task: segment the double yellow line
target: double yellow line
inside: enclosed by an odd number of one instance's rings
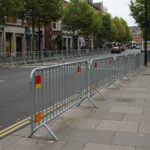
[[[27,117],[27,118],[16,123],[0,131],[0,138],[2,138],[7,135],[26,125],[30,123],[30,118],[32,117]],[[67,99],[63,100],[56,104],[50,107],[47,107],[49,108],[43,110],[43,116],[47,114],[45,113],[49,113],[53,111],[54,111],[62,106],[68,102],[72,101],[73,98],[74,100],[75,95],[72,96]],[[78,95],[80,95],[85,92],[82,92]]]
[[[0,131],[0,138],[1,138],[11,133],[24,126],[25,125],[29,124],[30,121],[30,117],[27,118],[18,122],[17,123],[10,126]]]

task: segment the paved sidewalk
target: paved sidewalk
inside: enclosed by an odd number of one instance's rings
[[[84,101],[80,107],[75,107],[71,109],[65,113],[56,120],[48,124],[51,128],[56,134],[60,140],[59,142],[55,142],[49,139],[45,140],[39,139],[28,138],[30,127],[27,127],[5,138],[0,141],[0,150],[65,150],[150,150],[150,68],[148,67],[137,73],[137,76],[131,75],[130,77],[134,80],[130,81],[126,79],[121,80],[121,84],[122,86],[118,89],[112,86],[110,88],[103,90],[102,94],[103,93],[107,99],[106,101],[101,99],[97,94],[93,98],[95,102],[100,107],[97,109],[93,107],[88,101]],[[40,129],[38,132],[43,135],[47,135],[47,133],[44,129]]]

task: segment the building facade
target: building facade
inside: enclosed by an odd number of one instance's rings
[[[53,22],[44,28],[45,42],[45,48],[49,50],[66,50],[68,52],[73,49],[73,47],[79,51],[80,49],[85,48],[94,49],[95,47],[95,43],[99,43],[96,41],[94,41],[94,39],[93,35],[91,35],[88,37],[87,38],[82,36],[75,36],[73,40],[73,32],[65,29],[65,24],[64,26],[62,20],[61,20],[57,22]],[[102,2],[98,3],[93,3],[93,1],[91,0],[89,0],[89,4],[93,7],[95,11],[99,11],[104,12],[105,10]],[[64,1],[64,7],[66,7],[68,3],[69,2]],[[77,35],[77,33],[74,34]],[[74,43],[74,47],[73,45]]]
[[[30,37],[28,37],[28,46],[27,44],[26,33],[25,35],[26,20],[21,19],[17,19],[10,17],[6,17],[6,25],[0,27],[0,53],[3,53],[7,55],[5,56],[10,56],[11,52],[12,53],[15,55],[17,55],[17,53],[19,53],[27,51],[31,51],[32,49],[32,34],[31,27],[29,27],[30,31]],[[35,50],[38,50],[39,44],[38,31],[36,28],[35,41]],[[44,43],[43,45],[44,39],[44,35],[43,37],[40,42],[41,42],[41,46],[42,50],[44,47]],[[41,31],[43,35],[44,33],[44,28],[41,28]]]
[[[141,33],[142,33],[141,29],[137,26],[132,26],[131,25],[130,30],[133,36],[133,41],[138,42],[136,43],[141,43],[142,44],[143,39]]]

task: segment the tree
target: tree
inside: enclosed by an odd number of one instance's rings
[[[19,0],[0,0],[0,23],[1,25],[5,24],[5,19],[6,15],[8,18],[9,16],[16,17],[22,8],[22,4],[21,6],[22,2]]]
[[[101,37],[106,40],[109,41],[109,40],[111,36],[111,26],[112,28],[111,24],[112,20],[111,22],[111,15],[108,13],[104,13],[103,16],[103,27],[102,32],[103,30]]]
[[[126,42],[132,41],[133,39],[132,33],[131,32],[128,26],[126,21],[122,18],[120,18],[120,20],[122,24],[125,28],[125,36],[123,41]]]
[[[22,12],[21,18],[24,18],[28,21],[26,22],[30,22],[32,26],[33,41],[32,46],[32,50],[36,49],[35,48],[34,46],[35,40],[35,36],[34,38],[35,32],[35,27],[42,25],[47,25],[51,23],[53,21],[57,21],[62,16],[63,12],[63,0],[24,0],[26,1],[22,4],[24,5]]]
[[[126,30],[124,26],[118,17],[116,17],[112,19],[113,22],[116,26],[118,30],[118,36],[117,41],[120,42],[124,42],[124,39],[126,35]]]
[[[94,19],[92,25],[92,33],[97,36],[101,35],[102,34],[103,24],[103,17],[101,12],[99,11],[100,12],[95,12],[94,15]]]
[[[131,15],[135,20],[138,25],[142,30],[143,31],[143,35],[144,35],[145,21],[145,0],[131,0],[129,7],[130,7]],[[149,21],[148,28],[148,33],[150,33],[150,15],[150,11],[148,11],[148,23]],[[150,1],[148,0],[148,10],[150,10]],[[150,34],[148,36],[149,40],[150,38]]]
[[[118,36],[118,31],[116,26],[115,23],[111,22],[111,29],[110,33],[111,35],[109,39],[111,42],[116,41],[117,41],[119,34]]]
[[[69,4],[67,6],[64,11],[64,15],[63,22],[65,26],[66,24],[66,29],[72,31],[73,33],[73,40],[74,38],[75,32],[83,34],[83,35],[88,37],[89,34],[93,32],[92,30],[94,19],[95,14],[94,13],[94,9],[88,4],[87,0],[71,0]]]

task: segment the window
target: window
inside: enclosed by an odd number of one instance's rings
[[[52,25],[52,29],[55,30],[60,31],[61,29],[61,21],[57,21],[59,22],[53,22]]]
[[[21,19],[17,19],[17,25],[21,25]]]
[[[54,30],[58,29],[56,27],[56,22],[54,22],[53,25],[53,30]]]

